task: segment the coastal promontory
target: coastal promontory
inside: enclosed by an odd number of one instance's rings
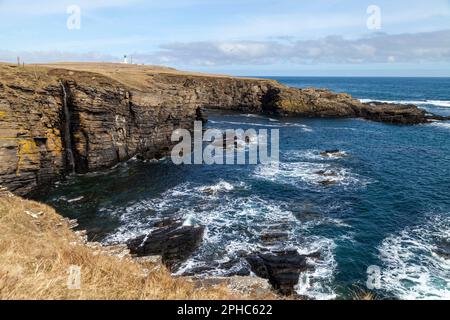
[[[0,64],[0,184],[19,195],[28,194],[40,186],[53,182],[70,173],[86,173],[106,169],[136,156],[146,159],[158,158],[168,153],[172,144],[170,140],[173,130],[180,128],[192,129],[194,120],[204,120],[207,109],[217,109],[259,114],[268,114],[279,117],[338,118],[356,117],[393,124],[418,124],[430,121],[430,115],[415,106],[372,103],[365,104],[345,93],[334,93],[325,89],[304,89],[288,88],[273,80],[246,78],[183,72],[163,67],[116,64],[82,63],[62,63],[50,65],[24,65]]]

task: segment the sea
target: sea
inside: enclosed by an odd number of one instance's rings
[[[247,274],[249,270],[245,257],[254,252],[271,248],[272,244],[264,242],[264,233],[281,232],[288,234],[276,246],[295,250],[302,254],[320,252],[320,258],[310,261],[314,269],[303,273],[296,288],[297,293],[313,299],[351,299],[359,293],[371,289],[380,299],[450,299],[450,261],[436,253],[440,243],[450,240],[450,122],[437,122],[414,126],[391,125],[358,119],[321,119],[281,118],[239,113],[210,112],[207,128],[221,129],[279,129],[280,143],[280,160],[276,170],[270,165],[174,165],[170,158],[154,161],[131,160],[105,172],[71,176],[48,189],[37,199],[55,207],[57,211],[65,216],[78,219],[81,229],[87,230],[90,240],[110,244],[119,243],[152,231],[156,220],[171,217],[180,217],[190,224],[200,224],[206,227],[203,242],[199,249],[175,271],[175,275],[226,276]],[[435,114],[450,116],[450,78],[371,78],[315,77],[271,77],[287,86],[300,88],[313,87],[348,93],[362,101],[382,101],[416,105]],[[323,150],[340,150],[339,155],[323,156]],[[324,172],[328,173],[332,183],[324,183]]]

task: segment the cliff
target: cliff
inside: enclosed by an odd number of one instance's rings
[[[88,64],[70,63],[68,64],[17,66],[0,63],[0,184],[17,194],[24,195],[71,172],[84,173],[105,169],[136,156],[147,158],[159,157],[168,152],[171,146],[170,138],[173,130],[180,128],[192,129],[193,121],[203,119],[203,109],[224,109],[252,113],[264,113],[283,116],[320,117],[358,117],[391,123],[415,124],[429,121],[425,112],[414,106],[406,106],[375,104],[363,104],[346,94],[336,94],[326,90],[314,89],[295,89],[285,87],[275,81],[268,80],[188,73],[161,67],[109,64]]]

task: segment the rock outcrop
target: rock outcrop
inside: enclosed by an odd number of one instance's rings
[[[84,173],[105,169],[136,156],[144,158],[158,158],[166,154],[172,145],[170,138],[173,130],[180,128],[191,129],[194,120],[201,118],[201,113],[196,104],[189,102],[189,98],[185,92],[167,93],[167,100],[154,90],[149,92],[133,90],[122,83],[102,75],[85,72],[76,72],[60,69],[36,68],[15,68],[10,66],[0,65],[1,72],[0,101],[0,182],[11,191],[22,195],[30,193],[37,187],[56,180],[71,172]]]
[[[203,239],[204,227],[200,226],[184,226],[181,221],[164,221],[156,230],[150,233],[128,241],[127,245],[130,250],[131,254],[141,257],[148,256],[162,256],[162,261],[169,269],[173,270],[178,265],[188,259],[192,254],[200,245]]]
[[[38,187],[59,179],[70,173],[84,173],[106,169],[136,156],[147,159],[163,157],[172,147],[171,134],[176,128],[192,129],[194,120],[206,121],[204,109],[236,110],[241,112],[274,114],[280,116],[319,117],[361,117],[372,120],[400,124],[426,123],[432,117],[414,106],[404,106],[380,104],[363,104],[346,94],[337,94],[321,89],[300,89],[288,88],[272,80],[237,78],[222,76],[186,73],[171,69],[131,65],[103,64],[63,64],[19,67],[0,63],[0,184],[19,195],[29,194]]]
[[[279,250],[275,251],[262,253],[257,253],[248,257],[246,257],[251,269],[257,276],[268,280],[275,290],[284,295],[290,295],[294,294],[294,287],[298,284],[300,273],[314,268],[308,264],[307,261],[308,256],[301,255],[295,250]]]
[[[448,241],[443,241],[437,245],[437,248],[435,249],[435,253],[441,257],[445,259],[446,259],[450,260],[450,241],[446,240]]]
[[[407,125],[416,124],[420,124],[428,122],[433,116],[429,117],[425,111],[416,107],[415,105],[399,105],[397,104],[374,102],[364,104],[360,110],[358,115],[363,118],[374,121],[387,123],[394,124],[403,124]]]

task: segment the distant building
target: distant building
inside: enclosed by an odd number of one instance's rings
[[[123,64],[128,64],[128,59],[127,55],[124,55],[123,62]]]

